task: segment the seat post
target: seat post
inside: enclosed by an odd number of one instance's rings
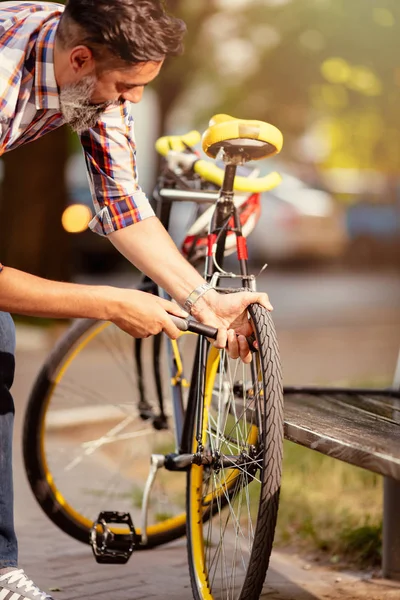
[[[234,182],[236,173],[237,165],[230,162],[225,165],[225,173],[223,182],[221,190],[221,197],[227,196],[231,197],[233,196]]]
[[[234,162],[228,161],[225,155],[225,169],[224,178],[220,192],[210,224],[209,233],[209,244],[212,236],[218,237],[218,245],[215,258],[218,264],[222,267],[223,263],[225,243],[227,234],[226,230],[222,229],[224,224],[233,215],[234,197],[234,183],[237,166]],[[212,277],[215,267],[212,258],[211,249],[206,259],[205,271],[208,281]]]

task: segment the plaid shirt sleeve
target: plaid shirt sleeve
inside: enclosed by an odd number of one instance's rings
[[[129,110],[129,103],[125,102],[117,106],[110,106],[104,113],[94,128],[87,130],[79,136],[84,150],[91,191],[96,213],[89,226],[92,230],[101,235],[106,235],[155,215],[145,194],[138,185],[137,177],[136,152],[133,129],[133,118]]]

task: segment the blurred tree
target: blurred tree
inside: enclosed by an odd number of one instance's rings
[[[161,118],[160,119],[160,134],[167,131],[167,120],[172,110],[182,98],[187,90],[193,86],[197,74],[205,63],[212,59],[212,50],[211,41],[205,33],[204,28],[210,17],[218,12],[218,0],[207,0],[207,2],[187,2],[187,0],[168,0],[168,9],[174,15],[184,20],[187,25],[187,34],[185,38],[185,47],[184,54],[178,58],[174,57],[168,58],[154,84],[154,88],[158,92]]]
[[[284,132],[286,158],[301,159],[298,139],[306,130],[316,132],[328,142],[322,162],[327,166],[354,166],[360,168],[376,168],[388,172],[397,172],[400,161],[400,113],[398,109],[400,97],[400,62],[398,54],[398,42],[400,31],[400,2],[395,0],[268,0],[217,0],[217,10],[211,11],[204,23],[196,25],[197,44],[195,50],[201,59],[195,73],[190,74],[191,88],[186,90],[175,109],[174,123],[179,122],[179,115],[187,113],[187,105],[202,125],[214,111],[221,111],[244,117],[264,119],[280,127]]]
[[[0,215],[0,256],[4,264],[44,277],[61,280],[68,280],[70,276],[69,245],[68,235],[61,226],[61,216],[66,204],[67,196],[65,181],[65,168],[67,157],[67,127],[62,127],[30,144],[25,145],[3,155],[4,177],[1,188]]]
[[[67,129],[63,127],[33,142],[3,155],[4,176],[0,188],[0,257],[5,264],[40,276],[60,280],[69,280],[71,274],[69,244],[68,234],[62,228],[61,217],[67,201],[67,193],[65,181],[65,168],[68,155],[67,146]]]

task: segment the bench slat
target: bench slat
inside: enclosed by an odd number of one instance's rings
[[[329,388],[285,388],[285,437],[292,441],[343,461],[400,480],[400,394],[393,390],[348,390]]]

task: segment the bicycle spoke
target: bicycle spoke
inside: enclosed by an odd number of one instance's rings
[[[73,460],[71,464],[67,464],[64,470],[66,471],[70,470],[76,466],[86,457],[93,454],[97,450],[106,444],[116,443],[117,442],[135,439],[141,437],[147,436],[151,433],[150,428],[134,433],[129,433],[116,436],[112,436],[104,437],[88,442],[83,443],[80,447],[85,449],[80,455]]]

